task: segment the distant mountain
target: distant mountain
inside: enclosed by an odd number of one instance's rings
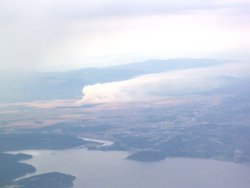
[[[134,71],[141,71],[145,73],[156,73],[166,71],[195,68],[198,67],[206,67],[218,65],[226,62],[222,61],[219,61],[215,59],[193,59],[189,58],[191,59],[178,59],[160,60],[154,59],[146,61],[136,63],[120,65],[121,66],[108,67],[116,70],[118,69]]]
[[[42,72],[15,73],[1,74],[0,77],[0,86],[1,90],[0,97],[0,102],[14,102],[21,101],[44,100],[63,99],[82,98],[82,88],[86,85],[91,84],[125,80],[137,76],[150,73],[156,73],[174,70],[185,69],[199,67],[205,67],[217,65],[223,63],[223,62],[213,59],[172,59],[170,60],[150,60],[142,62],[128,64],[103,68],[88,68],[65,72]]]

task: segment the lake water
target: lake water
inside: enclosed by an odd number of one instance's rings
[[[250,188],[250,166],[212,160],[207,160],[180,158],[167,159],[163,161],[150,163],[144,163],[126,160],[128,153],[124,152],[96,151],[92,151],[82,148],[73,149],[60,151],[48,150],[34,150],[18,151],[21,152],[33,155],[33,158],[24,162],[30,164],[37,168],[36,174],[55,171],[70,174],[76,176],[77,178],[74,182],[76,188]]]

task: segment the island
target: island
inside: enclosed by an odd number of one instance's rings
[[[35,188],[33,187],[40,188],[68,188],[73,187],[73,182],[76,178],[73,176],[57,172],[49,172],[51,173],[47,173],[30,177],[21,179],[21,180],[16,181],[11,184],[4,186],[4,188],[18,187],[22,188]]]

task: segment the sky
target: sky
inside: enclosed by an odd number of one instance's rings
[[[178,58],[210,58],[243,59],[248,57],[250,46],[250,0],[244,0],[159,0],[54,0],[0,0],[0,70],[54,71],[63,71],[87,67],[97,67],[134,62],[155,58],[161,59]]]

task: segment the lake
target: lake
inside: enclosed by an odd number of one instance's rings
[[[37,170],[33,175],[48,172],[56,171],[73,175],[77,177],[76,181],[74,181],[75,188],[159,188],[250,188],[250,166],[221,161],[181,158],[173,158],[164,160],[159,162],[147,163],[126,160],[128,153],[124,152],[98,151],[94,151],[83,148],[77,148],[73,149],[57,151],[53,150],[33,150],[17,151],[19,152],[33,155],[33,158],[23,162],[33,165]]]

